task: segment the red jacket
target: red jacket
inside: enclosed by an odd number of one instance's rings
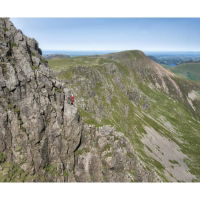
[[[70,99],[71,103],[75,103],[74,102],[75,97],[74,96],[70,96]]]

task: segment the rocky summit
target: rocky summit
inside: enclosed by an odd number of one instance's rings
[[[97,56],[69,57],[53,57],[45,60],[37,42],[27,37],[6,18],[0,18],[0,182],[143,182],[200,181],[200,84],[180,78],[147,57],[140,51],[129,51]],[[75,102],[72,106],[68,100],[72,93],[75,97]]]

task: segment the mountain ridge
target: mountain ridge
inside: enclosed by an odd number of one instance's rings
[[[179,78],[171,72],[167,71],[158,64],[152,61],[139,51],[135,51],[89,57],[77,57],[53,59],[48,59],[49,65],[42,55],[37,42],[25,36],[21,31],[17,30],[9,20],[0,18],[0,110],[0,181],[13,182],[21,181],[38,182],[125,182],[186,181],[200,181],[199,155],[200,105],[198,91],[199,85]],[[71,105],[66,101],[72,92],[75,96],[75,104]]]
[[[152,162],[161,161],[154,155],[155,161],[148,160],[149,156],[144,155],[150,151],[149,146],[159,145],[159,143],[150,145],[149,141],[151,137],[155,138],[161,136],[160,140],[164,140],[165,137],[181,146],[181,143],[187,143],[186,137],[188,137],[188,127],[184,122],[190,121],[187,117],[196,118],[190,126],[195,126],[199,119],[199,96],[195,90],[199,91],[199,84],[182,79],[153,61],[145,57],[143,53],[138,55],[138,51],[124,52],[116,53],[105,55],[81,57],[57,60],[49,60],[49,64],[59,78],[69,83],[74,90],[74,93],[77,98],[77,105],[80,109],[80,113],[87,123],[90,123],[96,126],[101,126],[106,124],[110,124],[126,135],[136,148],[142,158],[148,165],[152,166]],[[164,169],[171,170],[169,166],[172,161],[166,165],[163,160],[161,165],[157,163],[159,169]],[[185,150],[189,153],[190,149],[190,145],[183,145],[181,150],[176,146],[181,151]],[[153,134],[147,141],[142,139],[147,131],[149,135]],[[181,116],[184,112],[184,121],[178,120]],[[194,135],[198,141],[198,128]],[[169,144],[166,139],[163,146],[168,146]],[[171,180],[175,180],[173,176],[169,175]],[[149,144],[147,145],[140,141],[145,141]],[[169,154],[163,150],[163,154]],[[179,137],[185,137],[180,139]],[[187,150],[184,148],[187,146]]]

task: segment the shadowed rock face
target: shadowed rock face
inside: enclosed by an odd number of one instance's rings
[[[19,30],[17,30],[9,20],[0,18],[0,181],[116,181],[160,181],[159,177],[145,168],[143,163],[138,157],[134,150],[134,147],[124,135],[110,126],[103,126],[99,128],[83,123],[77,110],[76,106],[72,106],[67,103],[67,98],[71,92],[67,85],[56,79],[52,74],[48,67],[47,63],[44,59],[36,41],[27,37]]]

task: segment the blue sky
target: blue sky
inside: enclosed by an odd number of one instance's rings
[[[137,49],[145,51],[200,51],[200,18],[11,18],[11,20],[17,28],[21,29],[25,34],[36,39],[39,43],[41,50],[124,50]]]

